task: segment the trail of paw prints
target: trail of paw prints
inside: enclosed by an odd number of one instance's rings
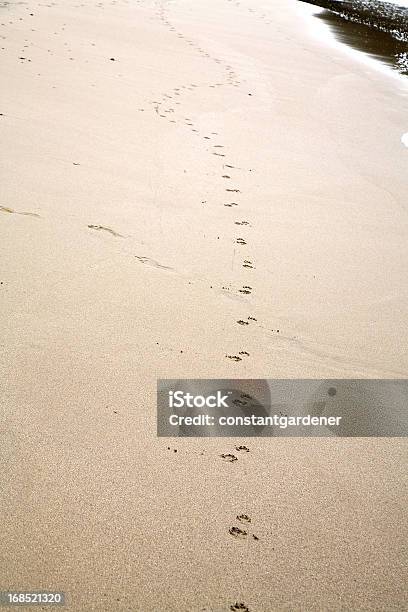
[[[151,101],[155,112],[161,118],[167,119],[169,122],[182,124],[198,136],[208,140],[217,135],[216,133],[202,135],[189,117],[184,117],[175,107],[180,106],[182,102],[183,94],[189,91],[193,91],[199,87],[203,88],[209,87],[213,88],[227,86],[239,86],[240,83],[236,74],[231,65],[219,58],[214,56],[205,50],[197,43],[189,38],[182,32],[175,27],[169,19],[166,9],[162,1],[156,2],[156,15],[165,27],[176,35],[180,39],[184,40],[186,44],[193,48],[197,54],[215,62],[224,70],[225,74],[220,82],[198,85],[194,83],[183,84],[173,88],[172,90],[164,93],[155,100]]]
[[[252,519],[247,513],[243,512],[235,515],[234,525],[231,525],[228,529],[229,536],[238,541],[246,541],[251,540],[255,542],[259,541],[259,536],[253,532],[252,525]],[[235,445],[234,453],[224,453],[220,455],[221,459],[226,462],[233,463],[238,461],[238,455],[242,454],[244,455],[250,452],[250,449],[245,445]],[[229,610],[236,612],[240,611],[245,612],[249,612],[248,606],[242,602],[236,602],[229,605]],[[251,399],[251,396],[242,393],[242,396]]]
[[[183,84],[175,87],[170,91],[163,93],[151,102],[157,116],[172,123],[180,123],[207,142],[210,147],[209,152],[222,162],[222,169],[220,173],[221,186],[226,183],[224,193],[232,198],[223,202],[223,206],[232,210],[239,206],[242,195],[240,186],[235,183],[235,173],[244,170],[229,162],[227,151],[217,132],[202,134],[196,126],[192,117],[181,113],[179,108],[182,104],[183,94],[193,91],[198,88],[209,87],[213,88],[225,85],[238,87],[240,83],[231,65],[206,51],[200,44],[188,37],[173,24],[162,1],[157,1],[156,6],[156,15],[165,27],[194,50],[201,56],[213,61],[224,69],[225,77],[223,81],[207,85],[198,85],[194,83]],[[244,235],[235,235],[233,247],[235,257],[235,248],[242,249],[242,273],[248,273],[256,267],[246,252],[248,245],[248,237]],[[226,354],[225,357],[231,362],[240,363],[251,355],[245,350],[240,350],[235,354]],[[251,295],[254,290],[252,284],[245,279],[237,293],[242,297]],[[252,226],[250,220],[244,219],[233,219],[234,225],[243,229],[249,230]],[[207,205],[207,197],[201,202]],[[211,146],[211,140],[215,142]]]
[[[226,79],[221,82],[217,82],[207,85],[212,88],[219,87],[226,85],[239,86],[240,82],[236,73],[231,65],[226,61],[217,57],[204,48],[197,42],[187,36],[181,31],[171,22],[165,7],[163,1],[158,1],[156,4],[156,14],[165,27],[175,34],[180,39],[181,39],[199,55],[213,62],[223,68],[226,74]]]
[[[248,237],[243,235],[239,235],[234,237],[234,243],[236,246],[238,256],[242,257],[241,262],[242,271],[248,280],[252,270],[255,270],[254,261],[245,254],[249,246],[248,241]],[[249,357],[249,353],[246,351],[240,351],[236,354],[226,354],[226,358],[231,361],[237,363],[242,362],[244,357]],[[242,296],[249,296],[253,294],[254,290],[252,283],[247,282],[238,289],[238,293]],[[252,226],[251,222],[246,219],[238,219],[234,220],[234,225],[240,228],[249,230]],[[245,319],[240,319],[237,321],[240,326],[249,326],[251,320],[256,321],[255,317],[248,317]],[[237,187],[229,187],[226,189],[227,193],[240,194],[241,190]],[[229,208],[234,208],[239,203],[234,201],[223,204]],[[230,290],[229,285],[225,285],[221,288],[226,291]]]

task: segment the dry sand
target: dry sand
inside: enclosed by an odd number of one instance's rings
[[[315,38],[293,0],[194,0],[73,3],[63,0],[47,4],[30,1],[0,5],[1,113],[2,161],[0,215],[1,232],[2,504],[1,589],[57,589],[66,591],[71,611],[228,611],[235,602],[243,602],[251,612],[283,610],[406,610],[406,567],[407,447],[404,439],[297,439],[237,441],[251,448],[232,464],[218,455],[234,451],[235,439],[174,440],[156,439],[156,378],[215,377],[406,377],[408,373],[408,300],[407,151],[400,138],[407,129],[407,94],[402,85]],[[241,540],[228,534],[239,513],[251,516],[249,536]]]

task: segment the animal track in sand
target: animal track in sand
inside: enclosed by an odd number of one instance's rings
[[[237,515],[236,519],[240,522],[244,524],[248,524],[251,523],[251,519],[248,515],[244,514],[239,514],[241,515]]]
[[[173,270],[173,268],[161,264],[155,260],[152,259],[144,256],[136,256],[135,254],[135,258],[143,264],[154,267],[160,269],[169,270]]]
[[[238,459],[235,455],[231,454],[221,454],[220,457],[226,461],[229,462],[234,462],[238,460]]]
[[[238,204],[234,202],[230,203],[227,203],[223,205],[227,207],[238,206]]]
[[[228,175],[222,175],[222,178],[228,179],[232,178]]]
[[[248,534],[247,531],[244,530],[234,526],[229,529],[229,534],[238,539],[242,539],[246,538]]]
[[[236,225],[247,226],[251,224],[247,221],[236,221],[234,222]]]
[[[0,211],[5,212],[3,213],[15,214],[25,216],[29,216],[33,217],[40,218],[40,215],[35,213],[23,211],[17,211],[13,209],[4,206],[0,206]]]
[[[234,355],[226,355],[226,359],[227,358],[229,359],[237,362],[242,361],[242,358],[238,356]]]
[[[239,445],[241,446],[237,446],[234,448],[238,451],[250,452],[248,447],[244,445]],[[251,399],[252,399],[251,396],[246,396]]]
[[[239,355],[248,356],[249,358],[250,354],[246,351],[239,351]]]
[[[105,231],[112,235],[116,237],[120,237],[124,238],[125,237],[112,229],[111,228],[99,225],[93,225],[89,224],[88,227],[88,228],[99,231]]]
[[[242,289],[239,289],[239,292],[246,295],[251,294],[252,288],[249,286],[243,286]]]
[[[245,603],[241,602],[236,602],[230,606],[230,611],[233,612],[250,612],[249,608],[247,607]]]
[[[242,238],[237,238],[236,241],[236,243],[241,245],[245,245],[247,244],[245,240]]]
[[[225,154],[222,154],[217,152],[213,152],[212,154],[218,156],[226,157],[225,156]]]
[[[254,269],[254,266],[253,266],[251,261],[247,260],[244,260],[243,265],[243,267],[251,269]]]
[[[233,188],[235,189],[227,188],[226,191],[229,192],[237,193],[241,193],[239,189]]]
[[[251,320],[256,321],[256,319],[252,317],[247,317],[247,321],[246,321],[242,319],[238,320],[237,323],[243,326],[244,325],[249,325],[249,321]]]

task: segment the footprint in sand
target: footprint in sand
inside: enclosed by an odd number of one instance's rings
[[[234,526],[229,529],[229,534],[238,539],[245,539],[249,533],[245,530]],[[245,514],[240,514],[242,515],[237,515],[236,519],[241,523],[247,525],[251,524],[251,518]],[[252,537],[255,541],[259,541],[259,537],[252,533]]]
[[[237,515],[236,519],[240,522],[244,524],[248,524],[251,523],[251,519],[248,515],[244,514],[239,514],[241,515]]]
[[[223,206],[229,207],[238,206],[238,204],[234,202],[230,203],[223,204],[225,205]]]
[[[99,225],[93,225],[89,224],[88,227],[88,228],[99,231],[105,231],[112,235],[116,237],[120,237],[124,238],[124,236],[118,233],[112,229],[111,228]]]
[[[237,527],[234,526],[229,529],[229,534],[234,537],[238,539],[244,539],[246,538],[248,534],[246,530],[241,529],[238,527]]]
[[[236,456],[232,454],[221,454],[220,457],[224,460],[228,462],[234,462],[238,460]]]
[[[243,326],[248,325],[249,325],[248,321],[240,320],[237,321],[238,324]]]
[[[239,355],[248,356],[248,357],[250,356],[248,352],[246,351],[241,351],[240,350]]]
[[[242,358],[238,356],[234,355],[226,355],[226,359],[227,358],[236,362],[238,362],[242,360]]]
[[[249,260],[244,260],[243,267],[251,269],[254,269],[254,266],[253,266],[251,261]]]
[[[229,192],[240,193],[240,190],[238,189],[231,189],[227,188],[226,191]]]
[[[237,225],[244,226],[250,225],[248,221],[235,221],[234,223]]]
[[[40,218],[40,215],[35,213],[28,212],[22,211],[17,211],[13,209],[4,206],[0,206],[0,211],[4,212],[5,213],[14,214],[33,217]]]
[[[242,238],[237,238],[236,241],[237,244],[245,245],[247,244],[245,240]]]
[[[241,446],[237,446],[234,448],[238,451],[246,452],[250,452],[248,447],[244,445],[239,445]],[[250,398],[250,396],[247,397]]]
[[[247,607],[245,603],[241,602],[236,602],[230,606],[230,610],[233,612],[250,612],[249,608]]]
[[[168,270],[173,270],[173,268],[161,264],[155,260],[142,256],[135,256],[135,258],[139,260],[142,264],[144,264],[161,269]]]
[[[252,288],[248,286],[243,286],[243,288],[241,289],[239,289],[239,293],[247,295],[251,294]]]

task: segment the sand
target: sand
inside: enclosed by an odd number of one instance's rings
[[[262,377],[405,378],[408,372],[408,346],[406,262],[408,257],[407,151],[400,139],[407,129],[405,85],[316,38],[295,2],[250,0],[73,2],[58,0],[48,5],[30,1],[0,6],[1,62],[0,127],[3,144],[0,213],[1,234],[2,506],[1,589],[66,591],[69,610],[222,612],[241,602],[252,612],[283,610],[405,610],[407,605],[406,563],[407,451],[405,439],[185,439],[169,440],[156,438],[156,378],[258,378]],[[236,452],[239,461],[225,462],[219,455]],[[228,531],[235,526],[249,531],[245,538]],[[241,513],[252,519],[247,527],[236,521]],[[235,451],[236,444],[247,444],[250,452]]]

